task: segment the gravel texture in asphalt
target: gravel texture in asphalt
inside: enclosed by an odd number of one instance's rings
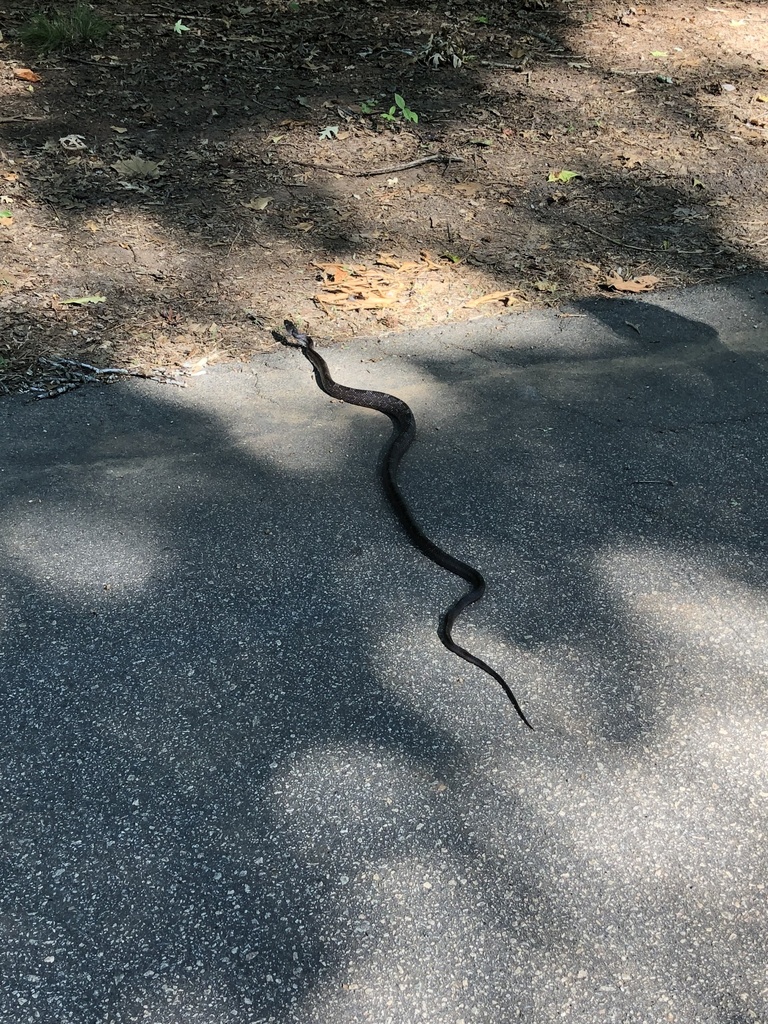
[[[536,729],[526,731],[494,682],[445,651],[435,634],[439,614],[463,586],[411,548],[382,499],[375,466],[390,425],[381,415],[332,402],[319,391],[300,352],[278,349],[246,366],[217,368],[185,390],[134,381],[79,390],[50,401],[0,401],[0,667],[3,695],[0,755],[0,1024],[503,1024],[508,1021],[726,1024],[768,1021],[768,806],[766,690],[768,683],[768,280],[754,278],[640,301],[614,300],[322,350],[339,382],[394,392],[412,405],[420,433],[401,470],[402,487],[429,536],[487,576],[487,597],[456,624],[456,638],[505,674]]]

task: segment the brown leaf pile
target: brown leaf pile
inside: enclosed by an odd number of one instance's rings
[[[417,276],[427,272],[442,270],[441,266],[433,261],[428,252],[424,250],[420,255],[420,260],[401,260],[392,253],[379,253],[373,265],[330,263],[313,263],[320,273],[320,279],[323,283],[321,292],[314,295],[313,299],[320,308],[333,306],[355,311],[381,309],[391,307],[411,293]]]
[[[610,290],[633,293],[638,293],[652,290],[659,282],[659,278],[652,275],[644,275],[625,280],[622,276],[617,273],[610,273],[601,284],[601,287]]]

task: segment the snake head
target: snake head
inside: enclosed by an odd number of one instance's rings
[[[311,338],[305,333],[300,331],[292,321],[286,319],[284,322],[284,326],[288,334],[299,346],[307,348],[313,348],[313,343]]]
[[[274,327],[271,331],[272,337],[279,343],[287,347],[302,348],[306,348],[306,336],[302,335],[291,321],[285,319],[284,324],[286,335]]]

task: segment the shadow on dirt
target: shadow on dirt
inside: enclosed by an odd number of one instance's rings
[[[78,352],[90,359],[152,362],[200,349],[248,354],[269,344],[268,329],[288,314],[303,317],[313,331],[336,336],[396,326],[403,317],[461,316],[464,299],[500,288],[535,304],[594,292],[601,274],[651,271],[667,280],[698,280],[761,268],[762,260],[733,240],[734,183],[760,189],[763,171],[757,158],[702,183],[687,145],[699,139],[702,159],[720,144],[719,117],[710,105],[712,82],[749,75],[748,60],[681,70],[674,79],[591,64],[589,89],[573,77],[586,73],[571,45],[587,25],[573,11],[492,4],[483,15],[459,3],[440,13],[358,2],[340,14],[331,4],[280,4],[224,10],[219,4],[199,5],[184,34],[153,8],[109,9],[119,30],[100,59],[67,54],[37,61],[45,80],[31,96],[22,88],[8,100],[11,119],[1,127],[8,164],[5,187],[13,200],[20,247],[8,248],[6,309],[14,316],[44,300],[52,314],[24,350]],[[396,250],[404,267],[425,247],[440,261],[440,271],[417,281],[404,271],[379,292],[361,279],[359,293],[339,303],[318,266],[338,261],[371,261]],[[465,163],[362,179],[348,173],[399,163],[434,151],[459,155]],[[387,126],[379,116],[399,89],[420,110],[419,122]],[[57,299],[86,293],[107,295],[108,307],[63,307]],[[546,179],[569,153],[581,174],[566,186]],[[430,64],[430,48],[462,55],[460,67]],[[58,140],[83,132],[88,149],[68,152]],[[642,111],[650,138],[624,138],[633,126]],[[612,115],[610,134],[592,110],[596,97]],[[16,63],[29,59],[9,32],[9,51]],[[9,13],[11,30],[28,16],[26,4]],[[124,169],[136,159],[155,168],[143,175]],[[193,330],[214,323],[219,332],[212,341]],[[344,175],[319,169],[340,164]]]

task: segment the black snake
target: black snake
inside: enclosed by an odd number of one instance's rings
[[[293,342],[275,331],[275,337],[290,347],[299,348],[312,365],[316,381],[321,390],[331,397],[346,403],[376,410],[386,415],[392,422],[394,430],[382,458],[381,477],[386,495],[399,521],[412,544],[436,564],[466,581],[472,588],[459,598],[444,612],[438,630],[438,636],[445,647],[460,658],[484,671],[500,684],[520,718],[528,727],[532,728],[507,682],[486,663],[457,644],[452,637],[452,628],[457,618],[466,607],[480,600],[485,592],[485,580],[478,570],[439,548],[418,526],[397,484],[397,471],[416,434],[415,419],[411,410],[405,402],[387,393],[351,388],[334,381],[324,360],[314,347],[312,338],[298,330],[292,322],[285,320],[284,325]]]

